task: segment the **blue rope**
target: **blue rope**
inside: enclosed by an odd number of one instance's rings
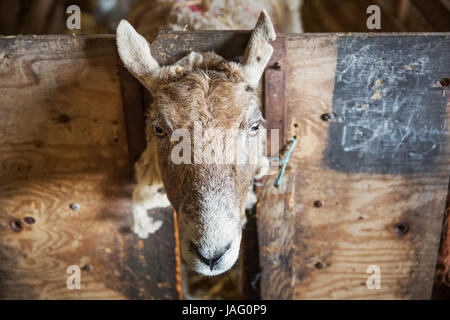
[[[281,170],[277,179],[274,185],[276,187],[278,187],[281,180],[285,172],[286,167],[290,159],[291,153],[297,141],[296,137],[293,137],[290,143],[290,146],[284,158],[279,160],[279,161],[282,165]],[[277,158],[276,157],[274,158],[270,158],[269,160],[275,159],[279,159]]]

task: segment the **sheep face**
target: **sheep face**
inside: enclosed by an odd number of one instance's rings
[[[275,32],[267,14],[263,11],[253,31],[241,63],[229,62],[214,53],[191,53],[171,66],[160,66],[151,54],[149,44],[125,21],[121,22],[117,30],[117,43],[119,55],[125,66],[152,94],[153,102],[148,114],[147,138],[149,142],[156,140],[159,169],[169,199],[179,216],[180,243],[183,259],[192,269],[204,275],[217,275],[230,269],[238,257],[244,220],[245,202],[255,167],[264,145],[265,125],[257,100],[256,88],[273,51],[269,41],[275,39]]]

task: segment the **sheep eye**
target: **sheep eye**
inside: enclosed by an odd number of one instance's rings
[[[260,123],[254,123],[256,124],[252,125],[249,131],[250,134],[256,134],[258,131],[260,127]]]
[[[155,132],[157,136],[164,136],[165,134],[164,130],[160,127],[156,125],[153,126]]]

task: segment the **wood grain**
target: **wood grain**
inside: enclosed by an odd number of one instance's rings
[[[133,186],[124,120],[119,72],[122,68],[117,56],[113,37],[80,37],[57,36],[53,37],[21,37],[0,39],[0,178],[0,299],[178,299],[176,275],[175,243],[172,209],[156,210],[156,218],[164,221],[161,230],[143,241],[131,232],[131,194]],[[66,286],[68,265],[78,265],[81,269],[81,290],[69,290]],[[79,204],[80,210],[71,209],[72,204]],[[34,223],[27,225],[28,218],[34,218]]]
[[[328,128],[334,119],[325,122],[321,116],[326,113],[333,113],[333,96],[337,58],[339,37],[326,35],[318,37],[298,37],[289,39],[287,44],[290,67],[287,79],[288,113],[286,126],[295,132],[300,142],[293,155],[292,166],[296,168],[295,206],[296,226],[295,242],[296,246],[295,259],[296,284],[294,298],[299,299],[407,299],[430,298],[434,270],[448,184],[450,163],[448,143],[441,144],[436,170],[407,174],[374,174],[331,170],[324,159],[324,153],[329,143]],[[369,265],[378,265],[381,270],[381,290],[369,290],[365,282],[370,275],[366,271]],[[446,121],[443,129],[444,135],[448,139],[449,112],[444,110]],[[431,47],[433,43],[433,37],[418,36],[417,41],[428,41]],[[322,201],[321,206],[316,206],[318,201]]]
[[[81,299],[116,298],[178,298],[173,218],[172,211],[156,210],[157,219],[164,220],[163,228],[151,239],[139,240],[131,232],[130,197],[133,184],[130,174],[130,165],[123,111],[123,80],[112,37],[25,37],[0,39],[0,218],[0,298]],[[334,89],[340,37],[371,37],[365,33],[357,36],[346,35],[286,36],[286,109],[285,137],[295,136],[299,139],[280,189],[273,188],[273,177],[268,178],[264,196],[258,206],[258,229],[261,246],[260,259],[262,270],[262,298],[307,299],[413,299],[430,297],[450,172],[449,142],[449,106],[444,111],[445,120],[442,129],[446,142],[439,145],[435,169],[405,173],[389,173],[347,172],[331,168],[323,158],[329,145],[329,126],[337,119],[322,120],[323,113],[333,113]],[[161,35],[151,47],[159,61],[172,61],[190,50],[217,50],[227,58],[238,59],[248,39],[248,33],[212,32],[186,33],[175,32]],[[82,290],[68,290],[66,268],[74,263],[82,268]],[[378,265],[381,270],[381,290],[369,290],[366,285],[368,265]],[[433,47],[433,36],[417,35],[404,36],[427,42]],[[77,212],[69,208],[74,202],[82,207]],[[33,224],[25,223],[27,216],[36,219]],[[448,89],[434,89],[437,95]]]
[[[285,143],[285,127],[286,117],[285,113],[286,101],[285,93],[286,87],[286,46],[284,37],[278,37],[272,44],[274,48],[274,52],[267,66],[264,76],[264,116],[267,121],[268,134],[267,135],[267,156],[274,157],[278,156]],[[272,138],[272,133],[278,132],[278,141]],[[273,142],[274,143],[279,145],[272,146]]]
[[[264,182],[266,186],[259,196],[259,200],[256,206],[258,229],[260,264],[262,268],[260,285],[261,295],[262,299],[295,299],[294,295],[296,275],[295,276],[296,267],[294,257],[295,257],[296,245],[295,239],[296,229],[294,207],[295,179],[295,173],[291,170],[286,171],[282,181],[278,187],[273,186],[277,176],[266,176]]]
[[[434,282],[432,298],[435,299],[450,300],[450,181],[449,183],[449,191],[447,197],[444,219],[441,235],[441,240],[437,262],[435,278]],[[447,86],[444,92],[446,96],[447,100],[447,108],[450,108],[450,91],[448,88],[448,82]]]

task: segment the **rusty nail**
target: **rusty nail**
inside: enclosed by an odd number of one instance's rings
[[[273,69],[278,70],[276,71],[280,71],[282,68],[282,67],[281,63],[277,62],[273,65]]]
[[[409,230],[409,225],[406,223],[405,223],[399,222],[401,223],[396,223],[394,226],[394,231],[399,235],[405,235]]]
[[[9,226],[10,227],[12,231],[17,232],[21,232],[23,230],[23,226],[20,220],[18,219],[14,219],[10,221]]]

